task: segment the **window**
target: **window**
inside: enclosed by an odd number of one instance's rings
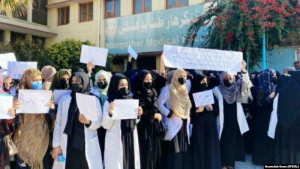
[[[13,32],[11,30],[11,37],[10,41],[13,45],[18,39],[24,40],[26,35],[21,33]]]
[[[59,8],[58,11],[58,25],[64,25],[69,24],[69,7],[62,7],[64,8]]]
[[[105,10],[106,16],[105,14],[106,18],[108,18],[120,17],[120,0],[106,0],[106,12]]]
[[[147,12],[151,12],[152,10],[152,0],[134,0],[134,4],[133,11],[134,9],[133,13],[136,14]]]
[[[44,25],[47,25],[47,11],[46,4],[47,6],[47,1],[43,0],[34,0],[32,12],[32,22]]]
[[[80,4],[80,22],[91,21],[93,20],[93,2],[87,2],[89,3]]]
[[[189,1],[187,0],[168,0],[166,1],[167,3],[167,8],[169,9],[178,7],[187,6],[188,6]]]
[[[0,30],[0,43],[3,43],[4,41],[4,34],[5,34],[4,30]]]

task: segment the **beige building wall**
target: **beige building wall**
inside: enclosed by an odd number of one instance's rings
[[[98,46],[99,46],[100,41],[99,37],[99,33],[100,29],[98,29],[99,22],[101,22],[101,19],[99,14],[100,8],[100,0],[93,0],[93,20],[91,21],[84,22],[80,22],[80,3],[73,3],[69,5],[65,5],[70,7],[70,20],[69,24],[65,25],[62,25],[58,26],[58,8],[49,8],[48,11],[48,25],[51,31],[57,34],[57,36],[51,38],[47,38],[46,41],[46,45],[49,45],[55,42],[63,41],[64,40],[68,38],[70,39],[72,38],[83,41],[89,40],[92,43]],[[56,3],[62,0],[50,0],[48,4],[52,3]]]
[[[166,8],[166,0],[152,0],[152,9],[153,13],[155,11],[165,10]]]
[[[189,0],[189,5],[194,5],[198,4],[205,3],[205,0]]]

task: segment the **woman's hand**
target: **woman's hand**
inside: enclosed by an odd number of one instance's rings
[[[114,102],[111,102],[109,106],[109,114],[112,115],[113,115],[113,111],[115,107],[115,106]]]
[[[246,66],[247,68],[247,64],[243,59],[242,64],[242,70],[241,68],[242,72],[247,72]]]
[[[16,110],[14,108],[10,108],[8,111],[9,115],[13,117],[14,119],[16,115]]]
[[[213,106],[211,105],[207,105],[206,108],[207,108],[211,111],[213,111]]]
[[[132,62],[132,57],[129,53],[128,60],[128,62]]]
[[[54,105],[53,101],[49,101],[51,102],[48,102],[47,106],[51,109],[54,110],[55,108],[55,103]]]
[[[15,109],[19,109],[21,106],[21,102],[19,100],[15,100],[13,103],[13,108]]]
[[[52,158],[57,161],[59,160],[57,158],[59,154],[62,154],[62,151],[60,147],[57,147],[53,148],[52,154]]]
[[[87,67],[88,75],[90,76],[92,72],[92,69],[95,68],[95,64],[94,66],[93,62],[89,62],[88,64],[87,62]]]
[[[200,106],[202,107],[198,107],[196,110],[196,113],[202,113],[204,110],[204,106]]]
[[[140,106],[138,109],[138,116],[141,116],[143,114],[143,110]]]
[[[160,122],[162,119],[162,115],[159,113],[155,113],[154,118],[155,119],[156,119]]]
[[[273,91],[269,96],[270,99],[274,99],[276,95],[275,91],[274,93]]]
[[[83,124],[84,124],[88,125],[92,122],[86,118],[83,114],[80,114],[79,117],[79,121]]]

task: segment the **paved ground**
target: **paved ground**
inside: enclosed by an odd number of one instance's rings
[[[246,162],[236,162],[236,164],[235,169],[264,169],[264,167],[262,166],[258,166],[253,164],[251,160],[252,156],[251,158],[251,155],[247,155],[249,156],[246,156]]]

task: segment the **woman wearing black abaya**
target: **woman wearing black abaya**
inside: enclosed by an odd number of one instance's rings
[[[249,129],[243,109],[241,102],[246,104],[251,96],[250,88],[253,86],[249,79],[249,76],[246,69],[246,63],[247,62],[243,61],[242,72],[243,74],[241,79],[237,81],[235,80],[235,76],[224,71],[220,76],[220,85],[214,88],[214,94],[217,99],[216,104],[219,108],[219,113],[220,129],[219,133],[221,153],[221,160],[223,169],[232,169],[235,165],[235,161],[245,161],[245,153],[242,135],[249,130]]]
[[[258,79],[257,77],[258,73],[259,72],[255,71],[251,73],[250,78],[251,81],[253,85],[253,87],[251,87],[251,92],[253,99],[249,104],[245,104],[243,105],[244,109],[246,106],[248,109],[247,113],[250,113],[248,114],[247,115],[247,120],[249,128],[249,130],[248,132],[244,134],[244,141],[246,154],[252,154],[253,152],[253,140],[254,130],[255,116],[257,104],[256,103],[256,99],[258,84]]]
[[[300,129],[299,131],[300,125],[300,96],[299,98],[300,92],[300,71],[291,71],[288,81],[283,81],[284,84],[279,84],[283,87],[281,87],[277,96],[274,100],[274,110],[272,113],[272,117],[274,112],[278,118],[278,122],[276,127],[275,138],[275,164],[300,164]]]
[[[140,163],[139,150],[139,146],[137,133],[136,126],[139,120],[138,119],[118,120],[112,119],[115,107],[114,102],[115,99],[131,99],[130,92],[130,85],[129,80],[126,76],[116,73],[111,79],[109,86],[108,93],[108,99],[105,103],[103,109],[103,117],[102,126],[107,130],[105,140],[104,161],[105,169],[141,169]],[[142,115],[143,111],[140,106],[138,111],[139,117]]]
[[[274,141],[268,137],[267,133],[272,110],[273,110],[273,100],[275,97],[275,87],[274,83],[276,83],[277,79],[275,71],[271,69],[267,69],[260,74],[258,91],[257,92],[257,108],[255,118],[255,124],[254,143],[252,161],[256,164],[262,165],[265,164],[274,164]]]
[[[143,70],[139,72],[137,77],[136,90],[133,97],[135,99],[139,99],[139,104],[143,110],[143,114],[141,117],[140,121],[137,126],[138,132],[140,150],[141,166],[142,169],[160,169],[161,157],[161,137],[159,137],[158,128],[161,121],[162,117],[158,110],[158,104],[156,91],[153,87],[153,79],[150,71]]]
[[[193,132],[191,138],[191,169],[220,169],[221,167],[220,145],[219,143],[217,126],[216,122],[216,118],[219,113],[218,106],[213,106],[211,105],[205,106],[211,109],[209,111],[204,107],[196,107],[194,101],[193,97],[193,93],[201,92],[206,90],[208,86],[206,76],[197,74],[194,77],[192,81],[192,87],[190,97],[192,103],[191,116],[191,122],[193,125]]]

